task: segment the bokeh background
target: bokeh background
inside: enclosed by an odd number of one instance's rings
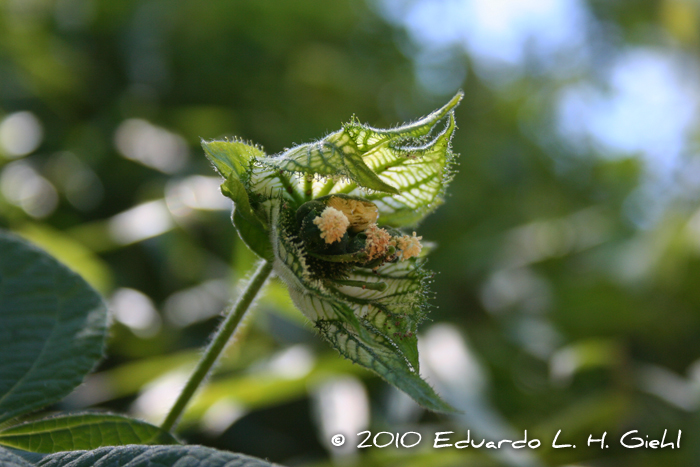
[[[454,417],[427,413],[374,376],[342,359],[319,339],[277,283],[271,284],[215,375],[185,416],[180,433],[187,441],[250,454],[292,466],[700,466],[700,188],[700,4],[694,0],[293,0],[141,0],[0,0],[0,225],[32,240],[78,271],[108,299],[114,318],[107,358],[79,390],[52,410],[108,409],[159,423],[224,308],[255,261],[229,224],[230,202],[218,193],[218,180],[199,147],[200,140],[234,135],[260,143],[270,155],[337,129],[353,115],[379,128],[423,116],[463,88],[454,148],[462,156],[446,203],[418,228],[421,235],[438,243],[428,266],[437,272],[431,320],[422,325],[423,372],[440,393],[464,412]],[[429,449],[435,431],[455,431],[455,440],[467,436],[479,439],[541,438],[543,446],[537,450]],[[422,449],[353,449],[358,431],[423,432]],[[681,450],[623,449],[617,441],[622,433],[635,429],[652,439],[683,433]],[[609,450],[585,446],[588,435],[599,438],[606,431]],[[551,440],[561,428],[561,441],[579,445],[577,449],[551,449]],[[332,448],[328,440],[337,432],[349,436],[346,448]]]

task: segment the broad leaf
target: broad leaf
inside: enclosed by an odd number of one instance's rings
[[[0,423],[58,401],[76,388],[101,358],[106,334],[107,318],[106,307],[97,293],[81,278],[47,254],[11,234],[0,232]]]
[[[401,354],[392,349],[391,344],[385,338],[378,334],[371,335],[370,339],[359,337],[357,331],[341,320],[321,320],[316,323],[319,331],[324,338],[345,357],[375,372],[388,382],[406,393],[422,406],[433,411],[450,413],[456,411],[453,407],[441,399],[430,385],[421,378],[417,371],[407,366]]]
[[[73,450],[88,450],[106,446],[118,446],[130,444],[178,444],[177,440],[169,433],[157,427],[142,421],[119,415],[107,414],[81,414],[63,415],[16,425],[0,431],[0,444],[28,451],[42,453],[50,453]]]
[[[446,105],[414,123],[388,130],[376,129],[353,120],[341,130],[331,134],[319,141],[297,146],[278,156],[259,159],[260,165],[269,167],[268,172],[258,170],[253,172],[252,181],[271,175],[275,177],[277,172],[287,173],[293,191],[315,197],[331,193],[347,193],[373,201],[378,207],[384,223],[394,226],[414,225],[441,204],[444,191],[451,178],[451,167],[454,158],[450,146],[452,136],[456,127],[453,111],[464,95],[458,92]],[[298,173],[315,179],[306,190],[300,185],[305,181]],[[442,120],[447,120],[447,124],[440,132],[436,132]],[[290,186],[284,186],[285,190],[289,191]],[[367,190],[376,192],[368,195]]]
[[[298,172],[306,175],[326,177],[344,177],[363,187],[373,190],[397,194],[397,189],[381,180],[367,165],[363,160],[363,155],[345,129],[328,136],[320,141],[295,147],[277,157],[265,159],[264,163],[275,169],[290,172]]]
[[[377,205],[383,223],[392,226],[415,225],[442,203],[442,196],[452,176],[451,166],[454,158],[450,146],[451,141],[456,125],[452,110],[461,100],[462,95],[458,94],[445,106],[415,123],[390,130],[380,130],[356,123],[350,123],[344,127],[363,154],[363,160],[380,179],[396,187],[399,193],[390,196],[386,193],[367,193],[364,197]],[[355,188],[349,190],[343,185],[334,186],[333,192],[344,192],[357,196],[362,195],[362,190]],[[429,136],[443,118],[447,118],[447,124],[438,134],[431,138]]]
[[[3,467],[33,467],[33,465],[21,457],[9,451],[0,447],[0,465]]]
[[[42,467],[205,467],[269,467],[275,465],[259,459],[240,454],[232,453],[199,446],[133,446],[107,447],[91,451],[77,451],[53,454],[43,459],[38,465]]]

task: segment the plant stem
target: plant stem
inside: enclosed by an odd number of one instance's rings
[[[317,195],[317,197],[325,196],[325,195],[329,194],[331,190],[332,190],[336,183],[332,178],[329,178],[329,179],[326,183],[321,189]]]
[[[201,384],[203,383],[241,321],[257,294],[265,283],[272,269],[272,263],[267,261],[261,261],[245,289],[214,335],[204,354],[161,426],[165,431],[171,431],[175,426],[180,416]]]
[[[313,182],[314,180],[313,175],[306,174],[304,181],[304,192],[305,200],[309,202],[312,198],[313,192]]]

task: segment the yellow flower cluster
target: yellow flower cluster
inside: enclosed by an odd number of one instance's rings
[[[315,218],[313,222],[318,227],[321,232],[321,238],[325,240],[326,243],[330,244],[340,240],[347,230],[350,225],[350,222],[343,212],[328,205],[321,214],[321,215]]]
[[[377,216],[376,207],[370,203],[336,197],[331,199],[330,203],[313,222],[321,232],[321,237],[327,244],[331,244],[342,239],[348,228],[357,232],[364,231],[367,237],[365,248],[369,261],[386,256],[390,246],[394,247],[396,251],[395,257],[402,261],[418,256],[423,248],[420,242],[422,237],[417,236],[415,231],[412,236],[407,235],[392,237],[390,233],[376,224]]]
[[[368,254],[368,260],[372,260],[386,255],[387,250],[391,243],[391,236],[386,230],[378,227],[377,224],[371,224],[365,231],[367,239],[365,248]]]
[[[417,257],[420,253],[422,249],[422,246],[420,242],[423,236],[416,236],[416,232],[413,232],[413,236],[405,235],[396,239],[396,247],[399,251],[398,255],[400,260],[406,260],[412,257]]]
[[[344,198],[338,196],[334,196],[329,200],[328,205],[338,210],[343,212],[350,222],[350,230],[355,233],[366,230],[371,224],[376,223],[378,216],[378,209],[373,203],[361,200]]]

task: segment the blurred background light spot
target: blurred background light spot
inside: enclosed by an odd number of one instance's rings
[[[109,220],[109,229],[110,235],[115,242],[124,245],[133,243],[165,233],[174,227],[172,218],[163,200],[157,200],[142,204],[116,215]]]
[[[141,292],[134,289],[126,288],[119,288],[112,296],[110,300],[110,308],[115,319],[119,322],[130,328],[137,336],[146,338],[151,337],[158,333],[161,327],[161,319],[153,303],[150,298]]]
[[[116,147],[121,154],[128,159],[136,161],[165,173],[172,174],[184,167],[188,159],[188,150],[186,142],[182,137],[163,128],[154,125],[145,120],[139,119],[127,119],[116,130],[114,139]]]
[[[605,214],[595,207],[590,207],[560,218],[536,221],[515,228],[506,234],[500,260],[502,267],[506,268],[523,266],[554,257],[560,257],[570,253],[582,251],[600,244],[609,237],[610,223]]]
[[[178,217],[183,217],[190,213],[192,209],[207,210],[230,210],[232,207],[232,201],[221,194],[220,187],[222,181],[220,177],[211,177],[198,175],[194,175],[181,180],[169,183],[166,188],[166,203],[172,214]]]
[[[434,50],[425,50],[416,54],[414,61],[416,77],[422,88],[432,94],[437,95],[446,95],[454,93],[455,89],[459,89],[465,81],[467,74],[467,66],[465,60],[458,56],[457,51],[452,49]]]
[[[586,40],[587,24],[590,16],[584,5],[579,0],[543,0],[539,1],[519,0],[420,0],[416,1],[398,0],[383,0],[380,4],[381,11],[389,21],[406,28],[415,46],[423,50],[448,49],[457,45],[469,53],[475,64],[476,70],[489,85],[512,81],[525,71],[567,73],[587,59]],[[527,67],[533,60],[539,67]]]
[[[604,88],[597,88],[587,83],[577,84],[564,88],[559,97],[559,131],[576,146],[583,150],[593,150],[610,157],[639,154],[644,158],[655,177],[668,177],[672,170],[678,168],[679,158],[687,142],[689,131],[696,123],[700,92],[696,60],[689,55],[647,48],[633,48],[624,52],[614,60],[606,75]]]
[[[164,311],[166,319],[175,326],[182,327],[217,316],[222,310],[230,298],[230,281],[220,279],[207,281],[197,286],[176,292],[167,298],[164,305]]]
[[[445,324],[438,324],[429,328],[419,340],[420,357],[430,369],[444,383],[455,387],[459,386],[461,391],[472,393],[480,393],[485,389],[486,381],[480,365],[466,344],[458,329],[454,326]]]
[[[189,376],[191,370],[185,368],[169,372],[157,378],[145,385],[141,392],[131,406],[131,412],[135,415],[153,423],[160,423],[165,417],[177,398],[180,392],[185,385]]]
[[[95,405],[108,401],[115,397],[115,385],[114,381],[104,375],[104,373],[94,373],[87,376],[81,385],[74,389],[61,403],[67,410],[77,411]]]
[[[536,316],[524,316],[522,319],[518,320],[512,333],[516,341],[530,354],[543,359],[549,358],[556,348],[561,345],[563,337],[552,324],[551,322]]]
[[[102,201],[104,190],[102,183],[97,175],[89,166],[84,163],[74,154],[70,152],[64,151],[52,155],[48,162],[46,171],[48,175],[65,195],[67,200],[76,208],[85,211],[93,209]]]
[[[425,412],[423,408],[404,392],[392,387],[388,389],[385,397],[383,401],[385,405],[386,417],[387,423],[393,426],[412,424],[417,423]]]
[[[499,270],[492,275],[483,287],[481,293],[481,300],[487,310],[491,312],[498,313],[514,307],[529,313],[539,313],[547,310],[551,304],[551,293],[548,281],[527,268]]]
[[[698,403],[700,404],[700,360],[697,360],[690,364],[687,370],[687,374],[693,386],[698,399]]]
[[[314,392],[315,410],[319,428],[319,437],[321,444],[327,448],[333,456],[346,456],[356,453],[356,446],[353,442],[346,442],[342,447],[336,447],[330,444],[331,437],[337,434],[343,434],[348,441],[357,433],[364,430],[369,426],[370,416],[370,410],[368,397],[365,388],[358,379],[351,377],[345,377],[329,380],[318,386]]]
[[[695,250],[697,254],[700,254],[700,208],[693,213],[686,225],[685,231],[686,237],[690,244]]]
[[[700,391],[696,381],[690,380],[679,375],[663,367],[655,365],[646,364],[637,369],[636,377],[641,389],[660,398],[665,401],[674,406],[689,412],[695,412],[700,404]]]
[[[21,208],[30,216],[36,218],[43,218],[53,213],[58,204],[58,195],[56,190],[50,182],[36,171],[29,162],[23,160],[9,163],[0,174],[0,191],[8,202]]]
[[[618,344],[610,340],[597,338],[593,338],[574,343],[565,347],[559,349],[552,354],[549,362],[550,368],[550,376],[553,381],[561,385],[566,385],[570,384],[573,377],[576,373],[586,369],[605,367],[611,367],[620,363],[622,359]]]
[[[236,421],[248,413],[244,407],[232,400],[223,398],[217,401],[208,408],[202,417],[201,423],[205,431],[214,436],[219,436],[225,431]]]
[[[512,436],[521,436],[522,432],[517,434],[492,406],[487,398],[489,382],[480,362],[457,327],[449,324],[438,324],[431,327],[418,340],[421,362],[421,372],[425,372],[430,383],[434,384],[446,401],[463,413],[453,415],[455,420],[463,430],[471,429],[480,436],[493,439],[519,439]],[[508,449],[504,449],[491,453],[505,465],[534,467],[540,465],[530,453]]]
[[[299,344],[283,350],[275,355],[269,360],[268,365],[269,370],[276,375],[288,379],[295,379],[304,377],[312,370],[315,364],[315,356],[307,346]]]
[[[616,249],[611,258],[611,271],[616,279],[623,284],[643,283],[660,272],[659,265],[666,253],[666,249],[674,234],[669,231],[655,231],[650,233],[644,232],[620,244]]]
[[[38,148],[42,141],[43,137],[43,128],[41,123],[35,115],[28,111],[23,111],[10,114],[3,119],[0,123],[0,149],[7,157],[12,158],[20,157],[29,154]]]

